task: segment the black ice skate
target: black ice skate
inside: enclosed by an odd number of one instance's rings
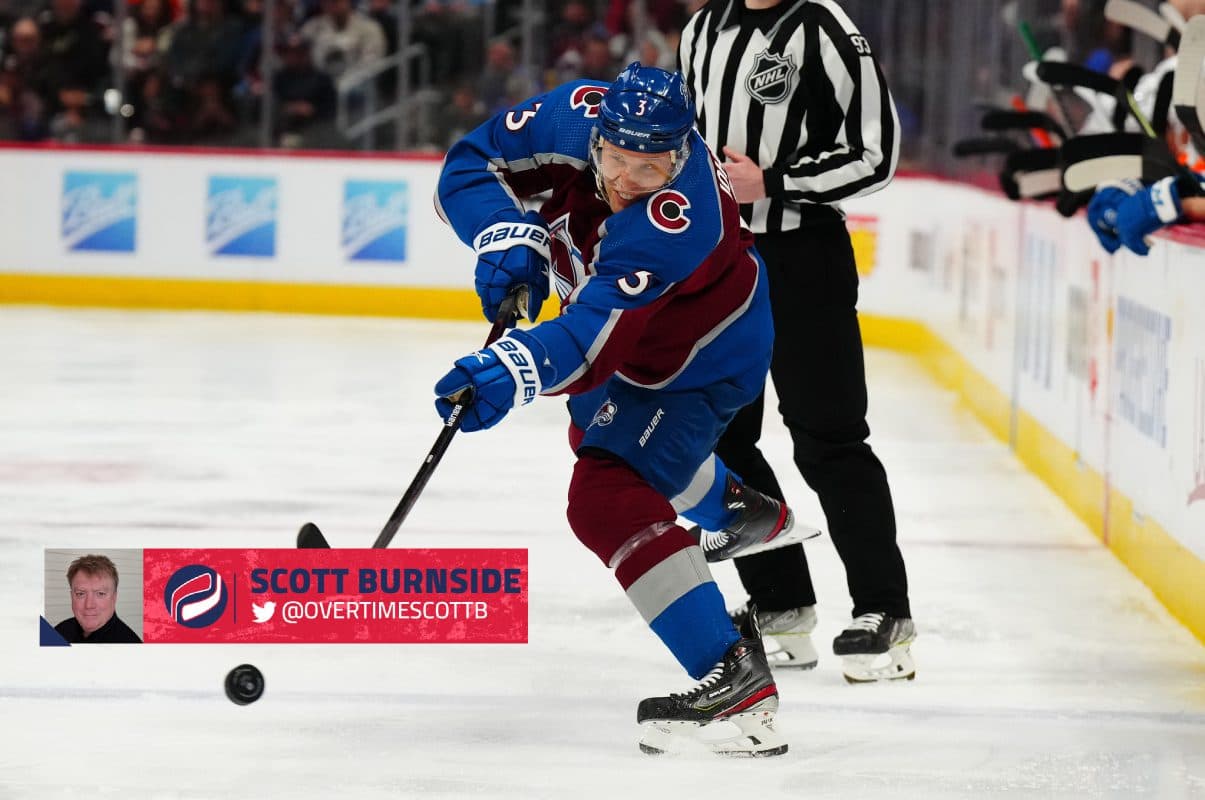
[[[738,556],[749,555],[795,543],[820,535],[819,529],[795,525],[793,512],[783,503],[743,484],[729,474],[723,498],[727,510],[736,511],[736,517],[729,527],[718,532],[704,531],[697,526],[687,531],[698,540],[708,562],[716,562]]]
[[[849,683],[861,683],[889,679],[915,679],[915,666],[910,653],[910,646],[915,638],[915,628],[911,619],[893,617],[877,612],[860,615],[834,640],[833,649],[835,654],[843,657],[843,673]]]
[[[767,662],[755,620],[747,621],[740,631],[742,636],[695,688],[683,693],[643,699],[638,706],[637,718],[642,727],[641,750],[650,754],[677,753],[692,750],[701,750],[729,756],[772,756],[787,753],[788,745],[773,728],[773,720],[778,707],[778,693]]]
[[[781,611],[757,611],[757,620],[763,639],[767,660],[771,668],[791,668],[805,670],[816,668],[818,661],[818,654],[811,637],[817,623],[815,606],[804,606]],[[738,629],[744,626],[749,613],[747,605],[742,605],[729,614]]]

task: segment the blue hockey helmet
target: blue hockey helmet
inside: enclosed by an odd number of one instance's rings
[[[601,138],[625,149],[654,153],[673,151],[683,147],[694,124],[694,108],[682,74],[644,65],[637,61],[628,65],[618,76],[604,96],[599,109],[598,131]]]
[[[694,108],[681,74],[632,62],[617,78],[604,96],[599,108],[599,120],[591,133],[590,156],[600,195],[616,211],[673,182],[682,171],[690,155],[689,137],[694,123]],[[616,153],[604,157],[604,145],[642,154],[633,162]]]

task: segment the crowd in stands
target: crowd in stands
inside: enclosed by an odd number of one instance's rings
[[[333,127],[340,79],[398,51],[397,0],[130,0],[119,32],[113,0],[0,0],[0,138],[27,142],[108,143],[117,135],[129,142],[156,144],[259,145],[259,115],[264,101],[272,102],[273,146],[352,147]],[[535,64],[520,64],[521,0],[503,0],[484,4],[455,0],[417,0],[411,10],[412,41],[423,46],[424,70],[412,69],[412,82],[431,99],[429,119],[419,132],[418,145],[440,150],[493,113],[546,87],[577,76],[609,81],[631,59],[672,68],[680,29],[699,0],[565,0],[536,3],[545,15]],[[396,90],[396,71],[386,70],[376,78],[348,88],[352,103],[365,103],[364,92],[372,91],[376,108],[386,107]],[[264,5],[273,2],[271,43],[275,57],[268,87],[263,66]]]
[[[78,143],[125,141],[160,144],[259,145],[260,109],[271,101],[273,146],[359,147],[334,129],[339,79],[398,51],[397,0],[129,0],[123,26],[118,32],[113,0],[0,0],[0,139]],[[522,63],[519,32],[523,0],[414,0],[410,12],[412,41],[423,47],[426,69],[412,71],[412,84],[425,92],[429,110],[410,145],[441,150],[491,114],[538,91],[578,76],[608,81],[630,60],[672,68],[682,25],[704,0],[536,0],[542,17],[532,63]],[[1127,33],[1103,23],[1103,0],[1035,0],[1046,5],[1055,31],[1081,59],[1106,69],[1120,69],[1128,52]],[[365,103],[364,92],[372,91],[376,109],[387,106],[397,89],[394,71],[346,92],[352,103]],[[273,2],[272,48],[276,56],[269,86],[265,86],[262,52],[264,5]],[[851,2],[851,15],[866,4]],[[121,79],[123,92],[108,91]]]

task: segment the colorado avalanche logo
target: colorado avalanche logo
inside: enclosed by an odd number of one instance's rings
[[[209,626],[221,618],[226,608],[228,597],[227,589],[216,571],[204,565],[195,564],[183,567],[175,572],[168,581],[164,593],[165,605],[173,621],[190,628],[201,628]]]
[[[609,398],[600,406],[593,419],[591,425],[605,426],[612,423],[618,411],[617,407]]]
[[[585,109],[584,114],[586,118],[597,118],[599,114],[599,108],[607,87],[590,85],[577,87],[573,92],[570,99],[572,109]]]
[[[646,207],[649,220],[656,228],[667,233],[676,234],[683,232],[690,226],[691,222],[686,215],[686,210],[690,208],[690,203],[682,193],[672,189],[666,189],[657,193],[650,198]]]

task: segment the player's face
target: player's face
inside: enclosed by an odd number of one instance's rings
[[[603,139],[597,161],[607,193],[607,198],[613,212],[618,212],[644,196],[661,188],[669,182],[673,169],[673,154],[669,152],[648,154],[621,148]]]
[[[90,574],[78,571],[71,582],[71,602],[73,615],[79,623],[85,634],[90,634],[102,627],[112,618],[115,612],[116,592],[112,578],[106,575]]]

